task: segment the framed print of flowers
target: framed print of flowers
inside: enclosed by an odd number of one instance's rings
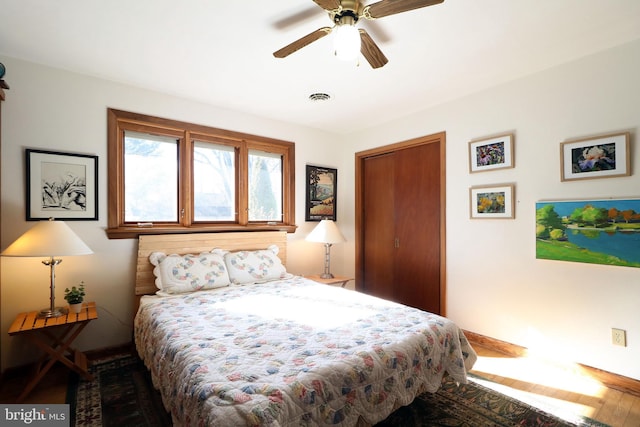
[[[478,186],[469,188],[470,204],[470,219],[512,219],[515,217],[514,210],[514,184],[504,184],[504,185]]]
[[[470,173],[491,170],[514,167],[513,158],[513,134],[507,134],[487,139],[477,140],[469,142],[469,168]]]
[[[560,143],[561,159],[561,181],[626,176],[630,176],[629,133],[613,134]]]

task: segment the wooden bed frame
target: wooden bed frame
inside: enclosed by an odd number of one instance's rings
[[[138,252],[136,269],[135,296],[154,294],[157,290],[155,283],[155,277],[153,273],[154,266],[149,262],[149,255],[153,252],[163,252],[169,254],[177,254],[182,255],[191,253],[196,254],[218,248],[231,251],[264,249],[274,244],[279,247],[278,256],[286,267],[286,255],[287,233],[283,231],[269,231],[265,232],[202,233],[154,235],[140,235],[138,241]]]

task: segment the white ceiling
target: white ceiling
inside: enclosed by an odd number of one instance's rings
[[[310,0],[8,0],[0,0],[0,54],[200,101],[215,106],[340,133],[362,129],[640,38],[640,0],[446,0],[441,4],[372,21],[361,21],[390,61],[385,67],[373,70],[362,57],[358,66],[334,58],[330,35],[283,59],[275,59],[271,53],[322,26],[332,25],[326,13]],[[331,102],[310,102],[307,97],[314,92],[330,93]],[[6,81],[11,85],[11,70],[7,70]]]

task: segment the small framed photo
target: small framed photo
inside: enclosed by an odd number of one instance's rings
[[[470,219],[511,219],[515,217],[514,212],[514,184],[503,184],[505,185],[485,186],[470,187]]]
[[[594,137],[585,139],[564,142],[560,144],[561,164],[561,181],[626,176],[630,176],[629,133],[621,133]]]
[[[470,173],[514,167],[514,138],[512,133],[503,135],[487,139],[477,140],[469,142],[469,157]]]
[[[336,221],[337,182],[337,169],[322,167],[318,166],[306,165],[306,208],[305,221],[320,221],[324,219],[329,219]]]
[[[27,149],[26,154],[26,221],[34,221],[52,218],[63,220],[98,220],[98,156],[69,153]]]

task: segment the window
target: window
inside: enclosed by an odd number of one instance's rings
[[[124,221],[130,223],[147,222],[178,222],[178,183],[175,178],[178,173],[177,157],[178,149],[178,140],[159,136],[125,131],[124,136]]]
[[[173,232],[225,231],[283,229],[291,232],[295,231],[294,168],[294,143],[110,109],[108,113],[108,141],[109,221],[107,233],[110,238],[129,238],[144,234]]]
[[[212,144],[196,141],[194,151],[194,221],[234,221],[236,217],[236,184],[235,173],[236,167],[234,147]]]
[[[249,221],[279,221],[282,216],[282,155],[278,153],[271,153],[254,150],[249,150],[249,201],[248,205],[249,213]]]

